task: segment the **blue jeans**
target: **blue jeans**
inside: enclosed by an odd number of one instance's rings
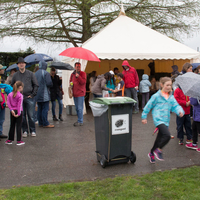
[[[190,140],[192,138],[192,134],[191,121],[189,113],[188,115],[185,115],[182,117],[177,116],[176,120],[177,126],[178,138],[181,140],[183,140],[184,136],[183,126],[185,127],[186,135],[188,140]]]
[[[132,98],[137,102],[134,107],[135,111],[139,111],[139,103],[137,95],[137,90],[134,88],[125,88],[125,95],[128,97]]]
[[[81,123],[83,123],[83,114],[84,100],[84,96],[80,97],[74,97],[74,101],[75,105],[78,118],[78,122]]]
[[[26,131],[28,134],[28,126],[29,124],[29,127],[30,133],[35,132],[35,128],[34,113],[35,108],[34,105],[35,105],[34,102],[34,98],[25,98],[23,101],[23,114],[22,129],[24,133]],[[28,124],[27,122],[27,116],[28,118]]]
[[[37,122],[38,121],[37,116],[37,111],[35,110],[36,104],[36,97],[32,98],[34,99],[34,121]]]
[[[63,106],[62,99],[61,100],[57,94],[56,98],[58,102],[59,106],[59,116],[62,115]],[[52,115],[55,116],[56,115],[55,111],[56,105],[56,101],[51,101],[52,103]]]
[[[48,118],[49,105],[49,101],[45,102],[38,102],[38,109],[37,116],[39,124],[39,126],[47,126],[49,125]]]
[[[4,134],[3,133],[3,124],[5,120],[5,108],[2,109],[1,104],[0,107],[0,135]]]

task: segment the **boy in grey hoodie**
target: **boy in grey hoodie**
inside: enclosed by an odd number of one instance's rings
[[[147,74],[143,74],[142,77],[142,81],[140,83],[139,90],[142,95],[142,109],[146,106],[144,105],[148,102],[149,98],[149,91],[150,91],[149,87],[151,87],[151,84],[149,80],[149,76]],[[146,103],[145,102],[146,99]]]

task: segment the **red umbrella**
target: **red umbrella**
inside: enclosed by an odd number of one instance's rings
[[[91,51],[81,47],[73,47],[69,48],[60,53],[59,55],[68,57],[82,59],[90,61],[95,61],[100,62],[99,58]]]

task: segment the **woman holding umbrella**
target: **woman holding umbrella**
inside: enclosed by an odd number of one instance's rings
[[[56,69],[52,67],[50,73],[53,84],[53,85],[50,89],[51,100],[52,104],[52,111],[53,119],[54,121],[58,121],[58,119],[55,113],[56,101],[57,99],[59,106],[59,120],[62,121],[63,121],[62,114],[63,107],[62,98],[63,98],[62,95],[61,88],[60,90],[62,83],[62,79],[57,75],[56,74]]]

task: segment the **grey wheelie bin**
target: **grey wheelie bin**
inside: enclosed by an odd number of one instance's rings
[[[95,129],[96,149],[97,159],[102,167],[105,168],[106,164],[107,165],[128,162],[130,161],[135,164],[136,158],[135,152],[131,151],[132,137],[132,111],[134,103],[136,103],[132,98],[126,97],[109,97],[107,98],[97,98],[90,102],[90,106],[92,110],[94,118],[95,124]]]

